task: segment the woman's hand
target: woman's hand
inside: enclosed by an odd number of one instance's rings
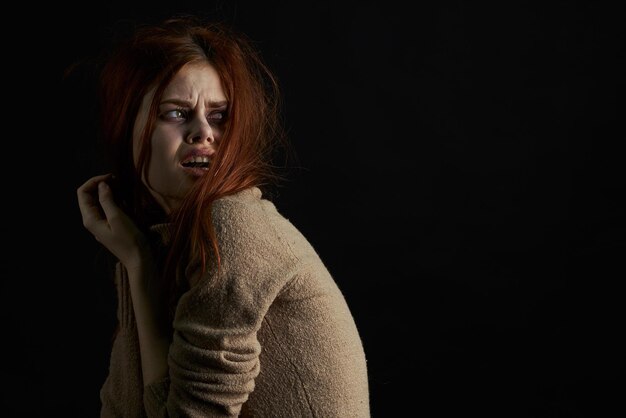
[[[77,189],[78,202],[85,228],[93,234],[97,241],[103,244],[128,270],[137,268],[150,259],[151,254],[145,237],[132,221],[114,201],[112,191],[105,181],[111,178],[111,173],[92,177]]]

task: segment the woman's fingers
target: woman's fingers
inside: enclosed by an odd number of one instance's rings
[[[145,238],[134,223],[115,202],[112,189],[106,182],[112,175],[108,174],[92,177],[77,189],[77,193],[84,226],[103,245],[126,266],[137,264],[137,260],[143,260],[147,251],[145,243]]]
[[[84,226],[89,230],[93,232],[102,224],[106,224],[105,214],[103,212],[99,202],[98,189],[98,184],[111,177],[110,173],[104,175],[94,176],[81,185],[77,190],[77,195]]]
[[[106,218],[109,224],[114,223],[118,218],[120,214],[120,209],[115,202],[113,198],[112,190],[106,182],[102,181],[98,183],[98,191],[99,203],[103,210]]]

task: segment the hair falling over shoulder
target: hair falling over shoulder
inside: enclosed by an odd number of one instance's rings
[[[219,270],[219,251],[211,217],[211,206],[215,200],[253,186],[259,187],[282,179],[272,163],[273,153],[279,144],[289,151],[281,120],[281,96],[278,82],[248,37],[225,24],[217,22],[205,22],[193,17],[175,17],[158,24],[146,25],[136,28],[132,35],[117,45],[102,68],[100,82],[100,114],[103,139],[108,148],[114,172],[119,181],[121,199],[128,204],[126,209],[134,220],[144,228],[157,221],[164,220],[163,214],[156,210],[156,204],[141,181],[141,173],[147,173],[150,150],[150,137],[156,118],[158,104],[166,86],[180,68],[189,62],[207,61],[215,67],[221,79],[223,88],[228,100],[227,119],[225,131],[207,174],[199,179],[180,207],[167,219],[173,226],[172,242],[165,266],[165,277],[177,277],[177,262],[192,257],[200,262],[202,270],[206,272],[210,258],[216,261]],[[143,133],[142,144],[136,169],[132,155],[132,138],[134,121],[144,96],[150,89],[155,89],[150,115]]]

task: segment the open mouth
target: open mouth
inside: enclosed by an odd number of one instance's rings
[[[182,166],[188,168],[193,168],[208,169],[209,165],[209,161],[208,157],[204,156],[194,156],[196,157],[191,157],[181,163]]]

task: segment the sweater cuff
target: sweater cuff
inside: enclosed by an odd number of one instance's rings
[[[170,377],[166,377],[144,386],[143,397],[144,407],[149,418],[158,417],[167,417],[166,406],[170,383]]]

